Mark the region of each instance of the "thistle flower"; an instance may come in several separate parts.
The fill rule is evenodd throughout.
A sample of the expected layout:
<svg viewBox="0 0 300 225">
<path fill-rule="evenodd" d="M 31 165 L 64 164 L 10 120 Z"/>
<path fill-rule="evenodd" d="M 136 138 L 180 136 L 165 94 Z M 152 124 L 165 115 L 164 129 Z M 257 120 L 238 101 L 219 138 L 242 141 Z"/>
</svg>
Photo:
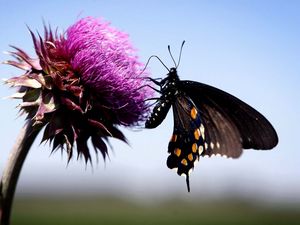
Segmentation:
<svg viewBox="0 0 300 225">
<path fill-rule="evenodd" d="M 21 112 L 27 114 L 27 119 L 31 121 L 35 129 L 44 129 L 42 141 L 49 141 L 53 144 L 52 151 L 66 147 L 69 161 L 72 158 L 75 144 L 79 156 L 83 155 L 87 163 L 91 158 L 88 143 L 89 138 L 96 152 L 100 151 L 104 159 L 108 153 L 107 146 L 108 137 L 113 137 L 126 142 L 126 138 L 118 128 L 119 124 L 128 127 L 136 125 L 145 120 L 148 112 L 148 108 L 145 99 L 151 97 L 152 91 L 146 85 L 145 73 L 142 73 L 143 64 L 139 62 L 135 51 L 128 40 L 128 35 L 110 26 L 108 22 L 89 17 L 82 19 L 67 29 L 63 36 L 44 26 L 44 38 L 30 31 L 38 59 L 32 58 L 19 48 L 12 46 L 16 51 L 10 53 L 16 60 L 10 60 L 5 63 L 19 68 L 26 71 L 23 75 L 9 79 L 5 82 L 13 87 L 19 87 L 18 92 L 11 97 L 22 99 L 20 106 Z"/>
</svg>

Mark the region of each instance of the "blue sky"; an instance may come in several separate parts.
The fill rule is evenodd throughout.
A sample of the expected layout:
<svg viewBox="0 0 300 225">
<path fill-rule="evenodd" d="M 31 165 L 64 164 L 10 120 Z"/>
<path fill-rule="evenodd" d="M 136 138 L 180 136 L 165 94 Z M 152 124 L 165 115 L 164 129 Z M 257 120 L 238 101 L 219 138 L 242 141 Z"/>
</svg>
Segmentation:
<svg viewBox="0 0 300 225">
<path fill-rule="evenodd" d="M 0 25 L 0 51 L 9 50 L 9 43 L 18 46 L 34 56 L 33 45 L 26 24 L 32 29 L 42 31 L 43 20 L 62 31 L 84 16 L 103 17 L 119 29 L 128 33 L 141 58 L 145 62 L 151 54 L 157 54 L 169 67 L 173 65 L 166 46 L 171 45 L 172 51 L 176 59 L 182 41 L 186 40 L 178 75 L 183 79 L 188 79 L 210 84 L 233 94 L 251 105 L 265 115 L 273 124 L 279 135 L 279 145 L 272 151 L 245 151 L 241 158 L 236 160 L 217 158 L 202 158 L 191 176 L 191 197 L 223 196 L 235 194 L 247 197 L 250 196 L 272 201 L 291 200 L 300 199 L 300 153 L 299 149 L 300 81 L 300 26 L 299 1 L 174 1 L 78 1 L 13 1 L 1 0 Z M 85 165 L 83 161 L 72 160 L 68 167 L 66 155 L 58 152 L 51 155 L 48 145 L 39 145 L 39 136 L 27 159 L 20 179 L 18 193 L 65 193 L 71 189 L 75 192 L 104 192 L 125 193 L 136 197 L 153 196 L 164 196 L 175 193 L 186 197 L 185 179 L 177 175 L 166 167 L 167 147 L 173 127 L 171 112 L 162 125 L 154 130 L 123 130 L 130 141 L 130 146 L 112 140 L 113 150 L 109 160 L 105 163 L 100 159 L 93 169 Z M 1 145 L 0 156 L 0 172 L 2 171 L 10 150 L 24 121 L 23 117 L 17 119 L 16 101 L 0 99 L 0 141 Z M 154 77 L 164 77 L 167 72 L 157 61 L 153 60 L 148 67 Z M 20 71 L 5 65 L 0 65 L 0 78 L 6 78 L 20 74 Z M 1 98 L 10 95 L 14 91 L 1 84 L 0 89 Z M 0 62 L 8 59 L 8 55 L 0 54 Z"/>
</svg>

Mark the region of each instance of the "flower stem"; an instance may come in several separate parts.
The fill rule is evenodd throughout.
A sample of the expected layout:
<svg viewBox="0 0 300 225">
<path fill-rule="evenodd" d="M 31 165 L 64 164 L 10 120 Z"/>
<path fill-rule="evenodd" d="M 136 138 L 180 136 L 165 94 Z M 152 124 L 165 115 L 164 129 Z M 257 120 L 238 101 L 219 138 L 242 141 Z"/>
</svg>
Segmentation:
<svg viewBox="0 0 300 225">
<path fill-rule="evenodd" d="M 39 132 L 39 129 L 34 129 L 31 121 L 28 121 L 22 129 L 15 143 L 11 152 L 6 166 L 4 169 L 2 177 L 0 184 L 0 225 L 9 225 L 10 221 L 10 217 L 13 199 L 16 188 L 17 183 L 22 167 L 30 148 L 32 145 L 36 137 Z"/>
</svg>

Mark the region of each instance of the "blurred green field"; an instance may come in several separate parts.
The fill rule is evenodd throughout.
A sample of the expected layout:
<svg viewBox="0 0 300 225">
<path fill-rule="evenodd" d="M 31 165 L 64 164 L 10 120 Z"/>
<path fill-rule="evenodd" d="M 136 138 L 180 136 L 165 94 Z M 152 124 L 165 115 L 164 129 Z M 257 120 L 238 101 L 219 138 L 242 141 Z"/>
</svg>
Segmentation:
<svg viewBox="0 0 300 225">
<path fill-rule="evenodd" d="M 157 225 L 162 224 L 166 225 L 170 224 L 175 225 L 194 225 L 198 224 L 205 225 L 225 224 L 252 225 L 300 225 L 300 206 L 259 206 L 251 203 L 240 201 L 225 201 L 205 202 L 200 200 L 192 203 L 187 201 L 179 200 L 171 200 L 157 203 L 145 204 L 113 198 L 90 198 L 74 199 L 69 198 L 61 199 L 17 198 L 14 204 L 14 208 L 12 218 L 12 225 L 48 225 L 52 224 L 59 225 L 83 225 L 99 225 L 103 224 L 108 225 L 118 224 L 127 225 Z"/>
</svg>

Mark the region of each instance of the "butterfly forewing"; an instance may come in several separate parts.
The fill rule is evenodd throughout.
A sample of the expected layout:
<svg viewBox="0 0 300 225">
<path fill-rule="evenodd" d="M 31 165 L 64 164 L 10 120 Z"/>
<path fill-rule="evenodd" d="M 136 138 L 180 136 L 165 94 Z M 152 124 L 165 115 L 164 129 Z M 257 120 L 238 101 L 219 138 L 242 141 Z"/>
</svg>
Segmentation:
<svg viewBox="0 0 300 225">
<path fill-rule="evenodd" d="M 276 146 L 278 142 L 278 137 L 274 128 L 266 118 L 256 110 L 244 102 L 237 98 L 219 89 L 201 83 L 190 81 L 181 81 L 180 84 L 182 90 L 193 100 L 197 107 L 203 109 L 210 116 L 202 118 L 205 120 L 210 120 L 210 123 L 215 123 L 221 125 L 217 121 L 217 117 L 222 117 L 227 127 L 232 127 L 233 129 L 238 131 L 238 135 L 241 143 L 241 147 L 245 149 L 251 148 L 256 149 L 270 149 Z M 230 139 L 237 138 L 224 130 L 218 129 L 223 139 Z M 236 134 L 236 131 L 232 132 Z"/>
</svg>

